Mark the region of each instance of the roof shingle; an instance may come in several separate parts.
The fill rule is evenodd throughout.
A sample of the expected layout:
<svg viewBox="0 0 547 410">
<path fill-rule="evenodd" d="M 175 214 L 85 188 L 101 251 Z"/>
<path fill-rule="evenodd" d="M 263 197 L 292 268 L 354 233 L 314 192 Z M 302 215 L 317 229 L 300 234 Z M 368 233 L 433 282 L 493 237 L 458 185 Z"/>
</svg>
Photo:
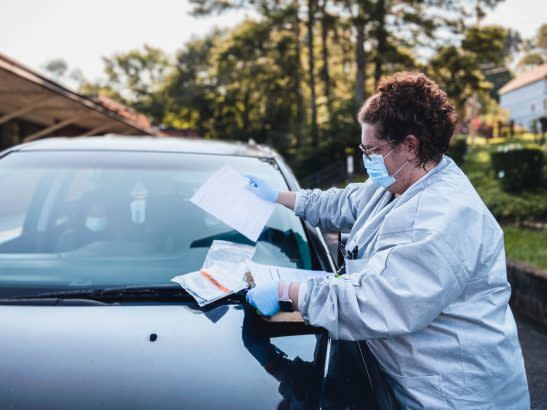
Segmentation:
<svg viewBox="0 0 547 410">
<path fill-rule="evenodd" d="M 547 78 L 547 63 L 530 70 L 523 73 L 510 81 L 505 85 L 497 92 L 501 95 L 519 88 L 534 82 Z"/>
</svg>

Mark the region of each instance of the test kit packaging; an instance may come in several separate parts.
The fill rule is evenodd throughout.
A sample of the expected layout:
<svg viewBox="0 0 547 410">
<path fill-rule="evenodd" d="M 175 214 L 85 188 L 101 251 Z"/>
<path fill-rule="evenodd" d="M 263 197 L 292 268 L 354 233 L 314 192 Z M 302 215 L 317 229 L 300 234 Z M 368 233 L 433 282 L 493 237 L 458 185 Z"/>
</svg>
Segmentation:
<svg viewBox="0 0 547 410">
<path fill-rule="evenodd" d="M 200 306 L 204 306 L 237 292 L 247 288 L 249 285 L 246 279 L 249 268 L 248 263 L 254 254 L 255 250 L 254 246 L 239 244 L 226 241 L 215 240 L 212 244 L 209 250 L 203 265 L 199 271 L 192 272 L 172 278 L 171 281 L 178 283 L 197 301 Z"/>
</svg>

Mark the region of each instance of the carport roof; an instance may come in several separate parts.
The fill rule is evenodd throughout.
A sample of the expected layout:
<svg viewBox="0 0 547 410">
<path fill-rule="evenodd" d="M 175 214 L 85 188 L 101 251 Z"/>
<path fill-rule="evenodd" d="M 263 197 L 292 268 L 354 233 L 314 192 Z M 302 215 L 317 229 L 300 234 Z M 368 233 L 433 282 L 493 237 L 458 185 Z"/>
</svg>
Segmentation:
<svg viewBox="0 0 547 410">
<path fill-rule="evenodd" d="M 73 91 L 43 76 L 0 53 L 0 118 L 0 124 L 14 118 L 18 118 L 44 126 L 44 130 L 25 136 L 24 141 L 30 141 L 48 135 L 66 126 L 72 125 L 88 130 L 84 135 L 92 135 L 102 133 L 133 134 L 157 135 L 158 133 L 151 127 L 131 117 L 120 115 L 120 113 Z"/>
</svg>

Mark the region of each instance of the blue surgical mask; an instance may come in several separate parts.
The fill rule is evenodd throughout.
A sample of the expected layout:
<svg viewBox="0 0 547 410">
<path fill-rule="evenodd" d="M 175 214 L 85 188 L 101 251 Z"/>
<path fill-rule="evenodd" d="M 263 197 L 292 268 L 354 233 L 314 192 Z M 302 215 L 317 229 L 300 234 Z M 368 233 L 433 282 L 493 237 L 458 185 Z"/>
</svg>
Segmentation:
<svg viewBox="0 0 547 410">
<path fill-rule="evenodd" d="M 386 189 L 390 186 L 396 181 L 395 177 L 400 170 L 409 162 L 407 160 L 393 175 L 389 175 L 388 171 L 385 165 L 384 159 L 388 157 L 393 151 L 392 149 L 388 154 L 384 157 L 378 154 L 374 154 L 370 155 L 370 160 L 363 154 L 364 165 L 370 178 L 378 185 Z"/>
</svg>

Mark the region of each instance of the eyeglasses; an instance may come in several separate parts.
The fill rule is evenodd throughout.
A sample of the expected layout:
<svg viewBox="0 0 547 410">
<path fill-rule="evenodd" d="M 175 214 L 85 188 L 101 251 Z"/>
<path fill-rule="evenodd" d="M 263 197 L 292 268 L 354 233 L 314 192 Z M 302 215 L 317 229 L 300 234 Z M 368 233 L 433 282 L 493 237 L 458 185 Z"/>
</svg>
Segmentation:
<svg viewBox="0 0 547 410">
<path fill-rule="evenodd" d="M 371 160 L 370 155 L 372 155 L 374 151 L 375 151 L 386 145 L 396 141 L 390 140 L 380 145 L 379 146 L 367 149 L 362 143 L 360 145 L 359 143 L 359 148 L 368 160 Z"/>
</svg>

